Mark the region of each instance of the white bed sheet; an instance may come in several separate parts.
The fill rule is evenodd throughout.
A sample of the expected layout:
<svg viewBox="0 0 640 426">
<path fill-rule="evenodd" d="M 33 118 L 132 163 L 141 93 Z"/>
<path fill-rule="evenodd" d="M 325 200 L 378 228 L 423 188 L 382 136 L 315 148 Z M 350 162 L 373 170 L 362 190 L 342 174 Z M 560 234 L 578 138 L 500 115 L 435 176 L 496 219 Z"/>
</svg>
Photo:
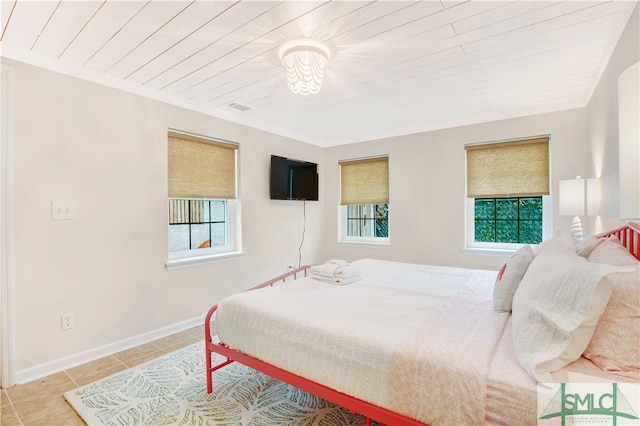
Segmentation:
<svg viewBox="0 0 640 426">
<path fill-rule="evenodd" d="M 492 359 L 489 374 L 485 404 L 485 423 L 493 425 L 512 425 L 514 419 L 520 419 L 519 424 L 526 425 L 538 425 L 538 413 L 544 409 L 550 395 L 543 393 L 538 401 L 538 383 L 520 366 L 514 350 L 510 317 Z M 551 373 L 552 382 L 557 383 L 567 382 L 580 383 L 592 383 L 604 380 L 611 382 L 633 382 L 633 379 L 604 372 L 588 359 L 581 357 L 557 372 Z"/>
<path fill-rule="evenodd" d="M 537 384 L 518 363 L 513 347 L 510 314 L 494 312 L 492 298 L 496 272 L 363 259 L 353 263 L 361 272 L 362 280 L 348 285 L 336 285 L 307 278 L 230 297 L 219 303 L 215 322 L 219 338 L 230 347 L 342 392 L 432 425 L 471 424 L 536 424 L 538 411 Z M 576 381 L 573 372 L 586 379 L 599 378 L 615 382 L 633 381 L 626 378 L 605 373 L 587 359 L 581 358 L 551 376 L 554 382 Z"/>
<path fill-rule="evenodd" d="M 485 418 L 485 385 L 493 352 L 506 324 L 509 315 L 493 312 L 492 292 L 497 272 L 363 259 L 352 263 L 361 271 L 362 280 L 348 285 L 339 286 L 307 278 L 229 297 L 218 304 L 215 324 L 219 339 L 232 348 L 350 395 L 430 424 L 459 424 L 482 423 Z"/>
</svg>

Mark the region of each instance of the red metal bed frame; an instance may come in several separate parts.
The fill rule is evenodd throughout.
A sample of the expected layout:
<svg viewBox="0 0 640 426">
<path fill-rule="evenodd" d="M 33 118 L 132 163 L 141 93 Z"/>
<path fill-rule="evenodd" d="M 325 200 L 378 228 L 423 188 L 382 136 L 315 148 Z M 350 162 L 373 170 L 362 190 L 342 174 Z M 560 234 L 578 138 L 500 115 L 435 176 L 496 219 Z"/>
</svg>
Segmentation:
<svg viewBox="0 0 640 426">
<path fill-rule="evenodd" d="M 303 390 L 355 412 L 365 416 L 367 426 L 371 426 L 371 419 L 390 425 L 424 426 L 424 423 L 335 390 L 323 385 L 292 373 L 248 355 L 233 350 L 214 338 L 211 332 L 211 320 L 217 308 L 215 304 L 208 312 L 205 318 L 205 352 L 206 358 L 207 392 L 211 393 L 213 389 L 213 372 L 235 361 Z M 597 235 L 601 238 L 616 236 L 635 258 L 640 259 L 640 225 L 631 221 L 628 225 Z M 291 279 L 295 280 L 300 275 L 307 276 L 309 265 L 305 265 L 274 278 L 248 290 L 249 291 L 265 287 Z M 219 364 L 212 365 L 212 353 L 219 353 L 228 359 Z"/>
<path fill-rule="evenodd" d="M 640 260 L 640 225 L 634 222 L 630 222 L 626 225 L 616 229 L 599 234 L 598 237 L 603 238 L 615 236 L 620 240 L 623 246 L 627 248 L 632 255 L 637 259 Z"/>
<path fill-rule="evenodd" d="M 354 412 L 365 416 L 367 426 L 371 426 L 371 419 L 390 425 L 407 426 L 424 426 L 424 423 L 418 421 L 354 397 L 292 373 L 248 355 L 241 353 L 230 348 L 213 338 L 211 331 L 211 320 L 217 308 L 215 304 L 208 312 L 205 318 L 205 344 L 207 383 L 207 392 L 211 393 L 213 389 L 213 382 L 212 373 L 217 370 L 235 361 L 310 393 Z M 274 278 L 248 290 L 251 291 L 291 279 L 296 280 L 300 274 L 306 278 L 310 265 L 305 265 Z M 228 359 L 214 366 L 211 358 L 213 353 L 221 354 Z"/>
</svg>

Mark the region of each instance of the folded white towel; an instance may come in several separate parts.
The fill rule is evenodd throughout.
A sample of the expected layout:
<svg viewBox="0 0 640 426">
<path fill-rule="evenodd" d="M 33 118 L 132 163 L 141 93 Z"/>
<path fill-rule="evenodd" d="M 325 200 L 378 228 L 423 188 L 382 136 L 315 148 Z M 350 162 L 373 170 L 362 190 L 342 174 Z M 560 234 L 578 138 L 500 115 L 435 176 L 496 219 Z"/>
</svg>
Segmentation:
<svg viewBox="0 0 640 426">
<path fill-rule="evenodd" d="M 325 264 L 311 266 L 309 270 L 312 275 L 316 275 L 331 278 L 335 277 L 336 270 L 340 267 L 336 264 L 323 263 Z"/>
<path fill-rule="evenodd" d="M 312 275 L 311 277 L 317 280 L 327 283 L 339 285 L 343 285 L 350 284 L 359 280 L 361 276 L 354 276 L 347 278 L 331 278 L 318 275 Z"/>
<path fill-rule="evenodd" d="M 346 278 L 355 277 L 360 275 L 360 271 L 355 267 L 350 265 L 348 266 L 342 267 L 338 267 L 335 271 L 334 273 L 335 277 L 342 278 Z"/>
<path fill-rule="evenodd" d="M 358 269 L 350 265 L 347 261 L 339 259 L 332 259 L 320 265 L 315 265 L 310 267 L 310 271 L 311 277 L 321 281 L 339 285 L 351 283 L 360 279 L 360 274 Z"/>
<path fill-rule="evenodd" d="M 349 264 L 346 260 L 340 259 L 332 259 L 324 263 L 329 264 L 334 264 L 340 267 L 344 267 L 349 265 Z"/>
<path fill-rule="evenodd" d="M 333 277 L 340 274 L 339 268 L 344 268 L 349 266 L 349 264 L 346 260 L 338 259 L 331 259 L 324 263 L 325 264 L 315 265 L 310 268 L 310 272 L 313 274 L 319 275 L 327 277 Z"/>
</svg>

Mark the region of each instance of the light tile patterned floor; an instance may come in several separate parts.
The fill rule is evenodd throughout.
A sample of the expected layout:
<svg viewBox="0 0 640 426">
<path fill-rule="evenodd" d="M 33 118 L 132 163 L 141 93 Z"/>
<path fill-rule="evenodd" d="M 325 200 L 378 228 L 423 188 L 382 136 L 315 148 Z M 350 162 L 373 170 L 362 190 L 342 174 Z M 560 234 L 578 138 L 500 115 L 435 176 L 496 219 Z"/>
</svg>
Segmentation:
<svg viewBox="0 0 640 426">
<path fill-rule="evenodd" d="M 200 341 L 204 338 L 204 332 L 202 327 L 197 327 L 192 329 L 133 348 L 32 382 L 12 387 L 8 389 L 2 389 L 1 398 L 1 414 L 0 425 L 5 426 L 29 425 L 56 426 L 67 426 L 84 425 L 84 423 L 62 396 L 67 391 L 158 357 L 162 355 Z"/>
</svg>

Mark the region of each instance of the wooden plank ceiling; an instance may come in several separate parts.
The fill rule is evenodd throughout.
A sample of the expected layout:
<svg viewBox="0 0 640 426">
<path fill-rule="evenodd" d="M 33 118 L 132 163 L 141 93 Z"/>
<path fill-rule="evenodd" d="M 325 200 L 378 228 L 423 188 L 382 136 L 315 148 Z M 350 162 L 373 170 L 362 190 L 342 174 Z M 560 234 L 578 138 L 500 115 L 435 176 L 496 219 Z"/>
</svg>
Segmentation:
<svg viewBox="0 0 640 426">
<path fill-rule="evenodd" d="M 321 146 L 329 146 L 585 106 L 625 26 L 637 1 L 274 1 L 43 1 L 1 0 L 1 55 L 158 98 L 206 113 Z M 287 90 L 278 50 L 284 43 L 297 38 L 312 38 L 325 43 L 331 51 L 322 92 L 313 96 L 294 95 Z"/>
</svg>

